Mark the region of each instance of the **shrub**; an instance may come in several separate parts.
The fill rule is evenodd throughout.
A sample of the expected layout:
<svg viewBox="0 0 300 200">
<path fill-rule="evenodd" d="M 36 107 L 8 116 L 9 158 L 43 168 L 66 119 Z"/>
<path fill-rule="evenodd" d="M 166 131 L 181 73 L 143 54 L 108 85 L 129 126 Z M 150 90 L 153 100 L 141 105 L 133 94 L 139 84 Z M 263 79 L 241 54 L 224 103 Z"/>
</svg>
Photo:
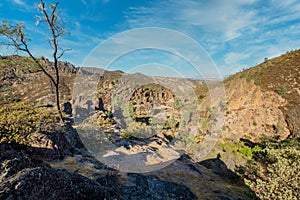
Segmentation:
<svg viewBox="0 0 300 200">
<path fill-rule="evenodd" d="M 207 96 L 204 94 L 202 94 L 198 96 L 198 99 L 201 100 L 205 98 Z"/>
<path fill-rule="evenodd" d="M 53 113 L 43 108 L 36 108 L 31 105 L 22 103 L 19 103 L 12 106 L 7 106 L 0 108 L 0 143 L 14 143 L 25 144 L 29 142 L 31 133 L 39 131 L 47 131 L 52 127 L 53 123 L 57 121 L 57 119 Z"/>
<path fill-rule="evenodd" d="M 247 146 L 243 146 L 238 149 L 238 152 L 242 154 L 245 158 L 250 159 L 254 158 L 256 155 L 262 151 L 262 148 L 259 146 L 256 145 L 252 148 Z"/>
<path fill-rule="evenodd" d="M 119 135 L 122 137 L 126 139 L 128 139 L 132 138 L 132 135 L 128 132 L 124 131 Z"/>
<path fill-rule="evenodd" d="M 241 80 L 243 78 L 247 78 L 248 76 L 248 74 L 246 73 L 242 73 L 240 76 Z"/>
<path fill-rule="evenodd" d="M 175 129 L 176 127 L 177 122 L 174 117 L 173 114 L 169 119 L 167 123 L 167 127 L 171 129 Z"/>
<path fill-rule="evenodd" d="M 278 86 L 278 88 L 274 91 L 277 93 L 282 96 L 284 96 L 288 91 L 287 87 L 283 85 L 282 85 Z"/>
<path fill-rule="evenodd" d="M 236 152 L 240 154 L 245 158 L 248 160 L 250 160 L 257 157 L 257 153 L 258 154 L 263 150 L 260 146 L 256 145 L 255 146 L 251 148 L 252 147 L 247 146 L 242 142 L 236 142 L 232 143 L 228 141 L 224 143 L 219 144 L 221 145 L 219 146 L 222 147 L 224 151 L 229 152 Z"/>
<path fill-rule="evenodd" d="M 179 110 L 182 108 L 182 104 L 180 100 L 177 98 L 175 98 L 174 104 L 173 108 L 174 106 L 174 109 Z"/>
</svg>

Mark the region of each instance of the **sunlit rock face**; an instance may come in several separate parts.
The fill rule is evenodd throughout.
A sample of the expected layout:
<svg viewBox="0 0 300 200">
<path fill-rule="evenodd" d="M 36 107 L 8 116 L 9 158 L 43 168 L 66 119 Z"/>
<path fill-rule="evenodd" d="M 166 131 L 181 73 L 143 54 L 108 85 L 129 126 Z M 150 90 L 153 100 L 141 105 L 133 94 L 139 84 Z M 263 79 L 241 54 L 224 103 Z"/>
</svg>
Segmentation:
<svg viewBox="0 0 300 200">
<path fill-rule="evenodd" d="M 257 143 L 263 139 L 282 140 L 288 137 L 289 133 L 283 112 L 280 108 L 284 106 L 287 102 L 284 98 L 274 92 L 268 91 L 265 92 L 261 91 L 260 87 L 255 85 L 253 81 L 247 82 L 246 79 L 241 79 L 227 85 L 226 96 L 227 94 L 227 105 L 225 125 L 223 135 L 223 137 L 229 138 L 235 140 L 241 138 L 245 138 Z"/>
</svg>

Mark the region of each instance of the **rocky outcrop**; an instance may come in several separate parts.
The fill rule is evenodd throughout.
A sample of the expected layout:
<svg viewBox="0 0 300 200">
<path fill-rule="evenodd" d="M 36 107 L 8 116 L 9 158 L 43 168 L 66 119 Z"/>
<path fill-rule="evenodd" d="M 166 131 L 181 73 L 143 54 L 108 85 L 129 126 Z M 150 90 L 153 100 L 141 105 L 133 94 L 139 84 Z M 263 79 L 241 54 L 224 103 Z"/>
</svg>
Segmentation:
<svg viewBox="0 0 300 200">
<path fill-rule="evenodd" d="M 179 122 L 179 111 L 175 109 L 175 100 L 176 100 L 175 96 L 170 89 L 169 89 L 157 84 L 152 83 L 150 84 L 144 85 L 140 87 L 135 90 L 130 98 L 130 102 L 133 108 L 133 112 L 131 117 L 135 117 L 139 119 L 149 116 L 154 116 L 155 112 L 159 112 L 160 114 L 165 113 L 165 121 L 173 116 L 174 123 Z"/>
<path fill-rule="evenodd" d="M 60 160 L 67 156 L 73 155 L 75 153 L 85 148 L 81 141 L 77 132 L 70 124 L 67 124 L 63 126 L 58 126 L 54 128 L 51 132 L 34 132 L 27 136 L 28 141 L 27 141 L 26 145 L 12 144 L 33 159 L 37 159 L 47 161 Z"/>
<path fill-rule="evenodd" d="M 299 123 L 300 115 L 300 104 L 292 109 L 287 113 L 287 117 L 286 120 L 288 124 L 288 127 L 291 133 L 291 136 L 295 137 L 299 137 L 300 135 L 300 121 Z"/>
<path fill-rule="evenodd" d="M 198 199 L 214 199 L 218 200 L 225 199 L 231 199 L 235 200 L 242 199 L 250 199 L 244 193 L 247 187 L 245 186 L 243 182 L 235 173 L 228 169 L 224 162 L 217 158 L 212 159 L 203 161 L 198 163 L 193 161 L 190 157 L 184 155 L 170 165 L 160 170 L 149 173 L 157 176 L 163 180 L 181 184 L 187 187 L 196 195 Z"/>
<path fill-rule="evenodd" d="M 103 73 L 101 79 L 100 79 L 97 87 L 95 88 L 97 91 L 98 102 L 95 103 L 96 107 L 98 107 L 99 110 L 105 110 L 112 111 L 111 103 L 112 101 L 112 95 L 114 88 L 118 81 L 124 74 L 122 71 L 106 71 L 104 72 Z M 101 101 L 101 105 L 100 103 Z"/>
<path fill-rule="evenodd" d="M 2 144 L 0 147 L 0 161 L 2 164 L 0 167 L 0 199 L 73 199 L 160 199 L 198 199 L 186 186 L 162 180 L 155 176 L 136 174 L 123 174 L 123 181 L 118 179 L 117 172 L 109 175 L 109 171 L 105 172 L 101 171 L 101 163 L 93 162 L 95 168 L 90 168 L 89 171 L 93 170 L 95 179 L 92 180 L 75 172 L 70 172 L 64 169 L 56 169 L 47 164 L 42 161 L 27 158 L 24 154 L 13 148 L 9 145 Z M 77 163 L 73 161 L 72 168 L 76 167 Z M 86 175 L 87 171 L 82 171 L 83 175 Z M 82 168 L 86 165 L 83 164 L 79 166 Z M 92 160 L 87 163 L 90 165 Z"/>
<path fill-rule="evenodd" d="M 35 160 L 30 160 L 7 145 L 0 145 L 0 161 L 2 164 L 0 170 L 0 199 L 54 199 L 102 199 L 109 196 L 101 185 L 96 182 L 75 173 L 71 173 L 61 169 L 53 169 L 48 165 Z"/>
<path fill-rule="evenodd" d="M 236 141 L 238 138 L 245 138 L 254 142 L 259 142 L 263 139 L 282 140 L 288 137 L 289 133 L 285 119 L 285 117 L 280 108 L 286 104 L 286 100 L 274 92 L 262 92 L 259 86 L 256 86 L 253 81 L 247 82 L 246 79 L 240 79 L 229 83 L 226 86 L 227 104 L 225 109 L 226 111 L 226 117 L 225 124 L 222 136 Z"/>
<path fill-rule="evenodd" d="M 169 199 L 184 200 L 188 199 L 191 200 L 198 199 L 187 187 L 171 182 L 161 180 L 155 176 L 151 175 L 149 176 L 145 176 L 138 174 L 127 174 L 127 181 L 123 183 L 121 187 L 120 186 L 120 191 L 122 195 L 121 199 L 144 199 L 148 200 L 157 199 Z"/>
</svg>

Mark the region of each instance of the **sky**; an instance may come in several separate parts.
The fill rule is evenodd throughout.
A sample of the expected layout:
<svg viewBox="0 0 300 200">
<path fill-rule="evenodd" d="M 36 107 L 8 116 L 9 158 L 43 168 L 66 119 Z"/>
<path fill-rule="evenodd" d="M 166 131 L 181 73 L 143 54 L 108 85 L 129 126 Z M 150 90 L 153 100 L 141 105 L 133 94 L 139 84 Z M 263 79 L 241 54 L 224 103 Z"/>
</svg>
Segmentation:
<svg viewBox="0 0 300 200">
<path fill-rule="evenodd" d="M 72 48 L 61 60 L 70 62 L 76 66 L 92 66 L 105 68 L 111 70 L 119 69 L 128 72 L 140 72 L 152 75 L 175 76 L 180 76 L 192 78 L 203 78 L 203 68 L 210 69 L 215 68 L 212 73 L 218 73 L 224 77 L 263 62 L 264 58 L 271 58 L 300 47 L 300 0 L 294 0 L 184 0 L 180 1 L 176 0 L 61 0 L 59 6 L 62 11 L 61 16 L 65 23 L 66 28 L 70 33 L 59 40 L 61 48 Z M 35 25 L 36 17 L 42 14 L 34 6 L 34 0 L 1 0 L 0 5 L 0 20 L 6 19 L 13 23 L 23 23 L 27 27 L 26 32 L 31 39 L 29 47 L 36 56 L 45 56 L 50 58 L 52 50 L 47 41 L 49 34 L 44 24 Z M 0 54 L 8 54 L 12 51 L 1 49 Z M 54 2 L 45 0 L 47 6 Z"/>
</svg>

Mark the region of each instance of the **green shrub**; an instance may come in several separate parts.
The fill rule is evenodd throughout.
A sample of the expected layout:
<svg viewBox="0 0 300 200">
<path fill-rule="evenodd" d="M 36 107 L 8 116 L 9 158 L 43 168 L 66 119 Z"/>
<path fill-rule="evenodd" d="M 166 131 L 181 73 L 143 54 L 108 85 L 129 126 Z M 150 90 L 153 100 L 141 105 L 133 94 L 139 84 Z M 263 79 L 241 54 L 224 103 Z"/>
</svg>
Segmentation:
<svg viewBox="0 0 300 200">
<path fill-rule="evenodd" d="M 252 148 L 248 146 L 247 146 L 242 142 L 233 142 L 235 143 L 230 142 L 227 142 L 219 144 L 223 149 L 224 151 L 229 152 L 236 152 L 240 154 L 245 158 L 248 160 L 250 160 L 257 157 L 257 153 L 258 154 L 263 150 L 260 146 L 256 145 Z"/>
<path fill-rule="evenodd" d="M 205 98 L 207 96 L 204 94 L 202 94 L 198 96 L 198 99 L 201 100 Z"/>
<path fill-rule="evenodd" d="M 262 151 L 262 148 L 259 146 L 256 145 L 252 148 L 244 145 L 241 147 L 239 147 L 238 152 L 242 154 L 245 158 L 250 159 L 251 159 L 256 156 L 256 155 Z"/>
<path fill-rule="evenodd" d="M 174 117 L 173 114 L 169 119 L 167 123 L 167 127 L 170 129 L 175 129 L 176 127 L 177 122 Z"/>
<path fill-rule="evenodd" d="M 49 130 L 52 126 L 54 122 L 57 122 L 57 119 L 53 113 L 45 109 L 41 108 L 36 108 L 31 105 L 22 103 L 17 104 L 12 106 L 7 106 L 0 108 L 0 143 L 13 143 L 26 144 L 30 139 L 30 134 L 34 132 L 41 131 L 45 131 Z"/>
<path fill-rule="evenodd" d="M 128 132 L 124 131 L 119 135 L 122 137 L 126 139 L 128 139 L 132 138 L 132 135 Z"/>
<path fill-rule="evenodd" d="M 243 78 L 247 78 L 248 76 L 248 74 L 246 73 L 242 73 L 240 76 L 241 80 Z"/>
<path fill-rule="evenodd" d="M 179 110 L 182 108 L 182 104 L 180 100 L 177 98 L 175 98 L 174 104 L 173 108 L 174 106 L 174 109 Z"/>
<path fill-rule="evenodd" d="M 130 102 L 129 102 L 126 104 L 127 108 L 127 109 L 131 118 L 135 120 L 137 116 L 136 115 L 136 111 L 134 105 Z"/>
<path fill-rule="evenodd" d="M 282 96 L 284 96 L 288 91 L 287 87 L 283 85 L 282 85 L 278 86 L 278 88 L 274 91 L 277 93 Z"/>
</svg>

